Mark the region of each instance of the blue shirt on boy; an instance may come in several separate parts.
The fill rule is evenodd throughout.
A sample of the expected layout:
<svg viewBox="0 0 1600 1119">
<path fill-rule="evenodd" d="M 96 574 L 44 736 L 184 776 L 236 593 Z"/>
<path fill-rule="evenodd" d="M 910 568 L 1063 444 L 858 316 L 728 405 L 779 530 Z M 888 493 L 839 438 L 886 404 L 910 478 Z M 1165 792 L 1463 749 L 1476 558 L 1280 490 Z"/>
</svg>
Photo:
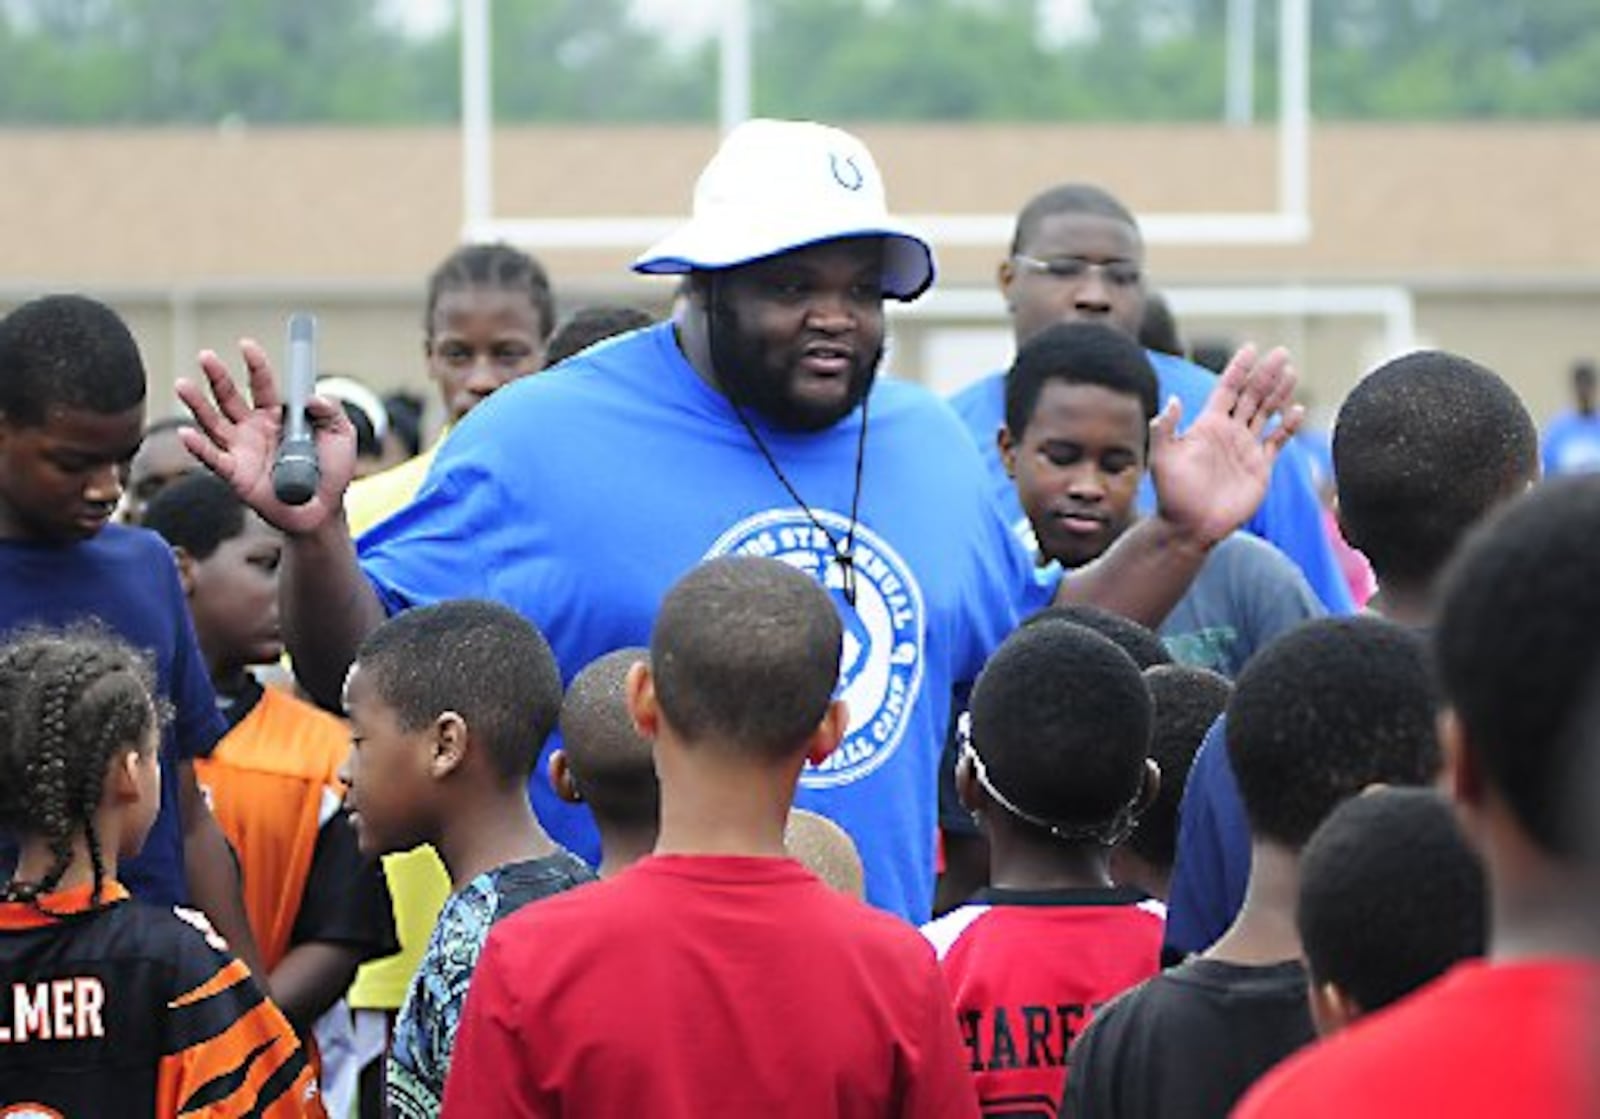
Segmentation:
<svg viewBox="0 0 1600 1119">
<path fill-rule="evenodd" d="M 1243 903 L 1252 863 L 1250 831 L 1241 796 L 1227 754 L 1225 715 L 1210 728 L 1191 766 L 1179 810 L 1179 836 L 1169 899 L 1165 946 L 1168 954 L 1183 955 L 1207 949 L 1229 928 Z"/>
<path fill-rule="evenodd" d="M 169 548 L 161 538 L 144 530 L 113 524 L 87 540 L 66 545 L 18 540 L 0 540 L 0 634 L 34 625 L 58 627 L 95 621 L 152 658 L 159 692 L 173 705 L 173 717 L 162 738 L 161 809 L 139 856 L 119 862 L 118 877 L 139 900 L 165 905 L 185 904 L 187 896 L 178 788 L 178 762 L 207 754 L 226 730 L 205 664 L 195 640 L 189 613 Z"/>
<path fill-rule="evenodd" d="M 596 656 L 622 646 L 647 644 L 656 609 L 669 586 L 700 560 L 727 553 L 773 556 L 812 572 L 833 592 L 847 629 L 838 694 L 850 704 L 850 726 L 836 754 L 803 774 L 796 803 L 831 816 L 852 834 L 864 858 L 869 901 L 918 923 L 930 915 L 934 856 L 936 772 L 954 685 L 974 679 L 988 654 L 1015 624 L 1017 605 L 1030 578 L 1025 555 L 994 509 L 980 464 L 956 418 L 924 389 L 880 377 L 871 393 L 855 547 L 856 603 L 850 607 L 828 535 L 841 542 L 848 535 L 862 408 L 823 432 L 801 434 L 772 428 L 757 414 L 746 413 L 805 506 L 791 498 L 723 396 L 705 383 L 682 356 L 669 323 L 604 343 L 546 373 L 508 385 L 471 413 L 444 447 L 416 502 L 360 540 L 361 564 L 390 612 L 449 597 L 474 596 L 505 602 L 536 621 L 552 645 L 567 681 Z M 593 860 L 598 847 L 587 811 L 559 802 L 547 785 L 542 758 L 530 787 L 535 809 L 555 840 Z"/>
<path fill-rule="evenodd" d="M 1279 456 L 1263 503 L 1243 528 L 1272 543 L 1294 561 L 1331 615 L 1350 614 L 1354 608 L 1348 587 L 1326 539 L 1321 510 L 1304 453 L 1292 440 Z M 988 472 L 991 492 L 1008 524 L 1025 531 L 1027 521 L 999 455 L 995 435 L 1004 420 L 1004 372 L 988 375 L 948 399 L 976 441 Z M 1175 355 L 1146 351 L 1158 378 L 1161 400 L 1176 396 L 1182 404 L 1182 426 L 1187 427 L 1201 412 L 1217 378 L 1208 371 Z M 1140 492 L 1140 509 L 1149 514 L 1155 507 L 1154 488 L 1147 474 Z"/>
</svg>

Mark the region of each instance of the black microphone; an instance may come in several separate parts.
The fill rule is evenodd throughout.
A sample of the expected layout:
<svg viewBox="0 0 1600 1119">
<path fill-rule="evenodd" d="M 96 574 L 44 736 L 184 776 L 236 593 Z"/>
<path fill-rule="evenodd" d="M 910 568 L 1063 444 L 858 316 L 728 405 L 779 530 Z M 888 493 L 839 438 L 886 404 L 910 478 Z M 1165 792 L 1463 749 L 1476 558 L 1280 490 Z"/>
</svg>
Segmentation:
<svg viewBox="0 0 1600 1119">
<path fill-rule="evenodd" d="M 285 426 L 272 471 L 273 489 L 278 500 L 289 505 L 300 505 L 309 501 L 319 488 L 320 472 L 310 420 L 306 412 L 307 402 L 313 393 L 316 377 L 316 319 L 304 312 L 292 314 L 288 324 L 289 356 Z"/>
</svg>

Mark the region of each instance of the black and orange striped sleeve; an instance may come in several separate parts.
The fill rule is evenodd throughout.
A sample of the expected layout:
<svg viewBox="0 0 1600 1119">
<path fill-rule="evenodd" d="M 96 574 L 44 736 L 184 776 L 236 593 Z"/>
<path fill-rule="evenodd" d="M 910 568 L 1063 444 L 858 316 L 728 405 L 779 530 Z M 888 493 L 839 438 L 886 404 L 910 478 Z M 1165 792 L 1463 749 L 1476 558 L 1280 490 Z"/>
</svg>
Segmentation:
<svg viewBox="0 0 1600 1119">
<path fill-rule="evenodd" d="M 167 1003 L 164 1026 L 165 1036 L 157 1083 L 157 1114 L 162 1117 L 261 1116 L 265 1119 L 324 1119 L 325 1113 L 312 1066 L 287 1020 L 263 994 L 244 964 L 219 950 L 205 934 L 198 931 L 180 959 L 181 992 Z"/>
</svg>

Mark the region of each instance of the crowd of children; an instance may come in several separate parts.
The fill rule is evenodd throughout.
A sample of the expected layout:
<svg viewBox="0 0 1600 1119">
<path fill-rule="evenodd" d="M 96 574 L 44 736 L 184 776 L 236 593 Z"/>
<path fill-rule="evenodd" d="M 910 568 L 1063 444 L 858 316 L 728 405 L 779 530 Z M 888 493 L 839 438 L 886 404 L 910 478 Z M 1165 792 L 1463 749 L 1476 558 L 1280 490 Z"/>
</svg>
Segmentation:
<svg viewBox="0 0 1600 1119">
<path fill-rule="evenodd" d="M 756 122 L 733 133 L 701 179 L 691 223 L 640 258 L 640 271 L 686 275 L 672 322 L 596 307 L 558 319 L 544 269 L 507 245 L 464 246 L 429 277 L 423 351 L 446 428 L 424 455 L 354 486 L 359 425 L 325 392 L 308 405 L 324 470 L 306 506 L 278 503 L 266 475 L 283 415 L 264 350 L 247 344 L 248 393 L 213 353 L 180 393 L 193 415 L 145 426 L 145 373 L 133 335 L 110 307 L 81 295 L 42 296 L 0 321 L 0 1116 L 1045 1116 L 1590 1115 L 1600 1110 L 1597 910 L 1600 633 L 1600 477 L 1541 482 L 1534 423 L 1501 377 L 1459 355 L 1421 350 L 1369 373 L 1338 413 L 1332 459 L 1343 536 L 1368 555 L 1379 586 L 1364 616 L 1351 614 L 1292 435 L 1301 421 L 1285 354 L 1241 350 L 1217 377 L 1135 341 L 1149 305 L 1137 222 L 1098 187 L 1054 187 L 1025 206 L 999 279 L 1018 333 L 1015 362 L 956 401 L 963 419 L 916 387 L 879 379 L 884 298 L 914 300 L 934 279 L 927 242 L 887 212 L 872 156 L 848 134 L 806 123 Z"/>
</svg>

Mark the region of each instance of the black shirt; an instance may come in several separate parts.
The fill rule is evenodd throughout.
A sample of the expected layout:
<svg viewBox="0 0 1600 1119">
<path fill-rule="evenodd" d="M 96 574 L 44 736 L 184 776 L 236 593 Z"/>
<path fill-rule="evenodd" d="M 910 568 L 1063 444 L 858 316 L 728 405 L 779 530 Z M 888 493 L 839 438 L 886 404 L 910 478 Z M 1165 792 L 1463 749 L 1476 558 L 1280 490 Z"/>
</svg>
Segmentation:
<svg viewBox="0 0 1600 1119">
<path fill-rule="evenodd" d="M 1297 960 L 1265 966 L 1245 966 L 1196 957 L 1153 978 L 1103 1007 L 1069 1053 L 1070 1073 L 1060 1115 L 1090 1119 L 1222 1118 L 1263 1072 L 1315 1037 L 1307 1001 L 1305 969 Z"/>
</svg>

